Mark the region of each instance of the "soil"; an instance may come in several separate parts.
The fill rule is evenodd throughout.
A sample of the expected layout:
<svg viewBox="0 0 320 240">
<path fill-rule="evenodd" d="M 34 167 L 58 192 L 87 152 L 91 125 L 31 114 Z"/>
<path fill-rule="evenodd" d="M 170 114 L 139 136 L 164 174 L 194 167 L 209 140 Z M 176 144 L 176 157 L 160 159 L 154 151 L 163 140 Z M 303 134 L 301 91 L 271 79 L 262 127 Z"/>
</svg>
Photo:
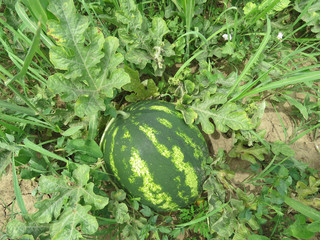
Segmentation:
<svg viewBox="0 0 320 240">
<path fill-rule="evenodd" d="M 280 107 L 277 114 L 272 107 L 268 106 L 262 119 L 259 129 L 266 129 L 266 134 L 265 139 L 270 142 L 273 142 L 278 140 L 285 141 L 285 135 L 280 119 L 279 121 L 278 113 L 281 117 L 282 121 L 285 126 L 288 136 L 294 135 L 295 123 L 292 118 L 288 113 L 291 110 L 284 106 Z M 12 169 L 10 165 L 0 179 L 0 231 L 5 231 L 5 226 L 11 217 L 19 212 L 19 208 L 16 202 L 13 186 Z M 320 172 L 320 137 L 314 141 L 310 135 L 306 135 L 290 146 L 296 151 L 295 158 L 309 164 L 309 166 L 319 170 Z M 221 148 L 228 152 L 232 149 L 233 143 L 233 139 L 219 132 L 218 131 L 208 137 L 212 143 L 212 152 L 217 153 L 218 149 Z M 35 199 L 32 195 L 32 191 L 36 186 L 35 182 L 27 180 L 20 180 L 20 186 L 26 207 L 29 213 L 35 212 L 36 210 L 33 206 Z M 240 183 L 249 176 L 247 170 L 250 164 L 249 162 L 233 158 L 230 164 L 231 169 L 235 171 L 235 176 L 234 180 L 235 184 Z"/>
<path fill-rule="evenodd" d="M 0 231 L 4 232 L 4 228 L 6 224 L 13 216 L 17 215 L 17 219 L 21 219 L 18 213 L 20 212 L 15 196 L 13 185 L 13 180 L 12 167 L 10 164 L 0 179 Z M 23 199 L 27 210 L 30 213 L 37 212 L 33 205 L 37 200 L 32 196 L 32 192 L 35 188 L 37 184 L 33 181 L 25 180 L 20 180 L 19 184 L 22 194 Z"/>
</svg>

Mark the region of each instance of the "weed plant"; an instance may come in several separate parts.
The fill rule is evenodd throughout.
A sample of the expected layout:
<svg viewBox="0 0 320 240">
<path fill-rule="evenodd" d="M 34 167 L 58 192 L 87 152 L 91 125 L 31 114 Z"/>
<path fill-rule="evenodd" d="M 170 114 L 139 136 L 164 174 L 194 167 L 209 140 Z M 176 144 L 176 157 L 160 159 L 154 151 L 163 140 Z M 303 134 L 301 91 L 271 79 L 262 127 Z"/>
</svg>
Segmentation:
<svg viewBox="0 0 320 240">
<path fill-rule="evenodd" d="M 319 138 L 320 117 L 319 84 L 320 75 L 319 64 L 319 38 L 320 6 L 317 0 L 210 1 L 206 0 L 191 1 L 181 0 L 110 0 L 106 1 L 90 0 L 0 0 L 0 7 L 0 173 L 4 172 L 10 163 L 13 167 L 13 186 L 19 212 L 14 212 L 1 231 L 0 239 L 107 239 L 178 239 L 243 239 L 256 240 L 279 239 L 310 239 L 320 232 L 319 170 L 312 169 L 295 157 L 291 145 L 308 133 L 314 142 Z M 207 176 L 200 199 L 188 208 L 161 215 L 130 196 L 113 184 L 105 169 L 99 144 L 106 122 L 115 117 L 125 104 L 147 99 L 161 99 L 173 102 L 182 113 L 187 124 L 197 123 L 206 135 L 218 131 L 233 136 L 234 146 L 228 154 L 221 149 L 204 164 Z M 285 141 L 269 142 L 265 140 L 265 131 L 257 131 L 267 104 L 275 108 L 282 103 L 290 104 L 296 127 L 293 135 L 287 134 L 284 124 Z M 250 163 L 250 176 L 237 186 L 234 182 L 234 173 L 228 165 L 229 158 L 239 158 Z M 38 187 L 34 190 L 36 213 L 29 213 L 23 201 L 19 179 L 37 182 Z M 246 187 L 247 183 L 259 190 L 251 193 Z"/>
</svg>

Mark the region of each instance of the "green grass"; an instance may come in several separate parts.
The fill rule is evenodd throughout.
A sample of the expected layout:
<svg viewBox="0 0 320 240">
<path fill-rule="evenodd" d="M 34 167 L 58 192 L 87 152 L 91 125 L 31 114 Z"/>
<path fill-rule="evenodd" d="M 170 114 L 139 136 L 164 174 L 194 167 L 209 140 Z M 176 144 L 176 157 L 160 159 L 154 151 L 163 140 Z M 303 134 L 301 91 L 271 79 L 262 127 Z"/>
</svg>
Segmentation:
<svg viewBox="0 0 320 240">
<path fill-rule="evenodd" d="M 196 239 L 229 239 L 233 237 L 240 239 L 307 239 L 319 233 L 319 169 L 312 169 L 295 157 L 291 147 L 307 135 L 316 143 L 319 139 L 320 89 L 319 40 L 313 19 L 320 19 L 315 0 L 305 2 L 301 10 L 295 6 L 302 1 L 268 0 L 257 3 L 241 1 L 204 1 L 162 0 L 62 1 L 69 6 L 62 11 L 61 4 L 52 5 L 55 1 L 26 0 L 16 1 L 2 0 L 0 10 L 0 174 L 11 163 L 13 167 L 13 186 L 23 222 L 16 220 L 13 214 L 0 239 L 24 237 L 34 239 L 41 233 L 60 240 L 67 231 L 76 239 L 81 235 L 88 239 L 103 239 L 106 234 L 113 238 L 148 239 L 176 239 L 178 235 Z M 206 135 L 219 130 L 234 139 L 230 154 L 221 149 L 202 165 L 207 175 L 200 200 L 207 206 L 194 213 L 196 205 L 173 213 L 157 213 L 119 189 L 105 169 L 98 144 L 102 140 L 105 127 L 128 103 L 128 99 L 135 101 L 154 98 L 173 102 L 182 113 L 187 123 L 198 123 Z M 284 141 L 267 142 L 263 131 L 256 131 L 266 108 L 265 102 L 274 109 L 282 126 Z M 41 183 L 36 195 L 39 214 L 30 214 L 24 203 L 18 182 L 22 178 Z M 249 162 L 250 167 L 245 169 L 251 176 L 235 186 L 234 171 L 228 160 L 233 156 Z M 291 110 L 289 114 L 294 124 L 293 135 L 288 134 L 286 123 L 281 119 L 279 104 L 287 104 Z M 49 194 L 51 203 L 60 204 L 57 196 L 64 195 L 60 212 L 44 211 L 43 195 Z M 83 196 L 78 198 L 74 191 L 77 187 L 91 193 L 96 200 L 109 201 L 107 206 L 95 204 Z M 74 216 L 74 225 L 63 225 L 61 221 Z M 260 188 L 258 192 L 247 191 L 245 183 Z M 57 183 L 60 187 L 46 188 L 44 182 Z M 33 231 L 32 225 L 38 226 L 39 232 Z M 276 38 L 279 32 L 283 33 L 283 39 Z M 222 34 L 228 34 L 229 38 L 225 41 Z M 311 8 L 315 17 L 310 18 Z M 85 218 L 88 224 L 80 223 Z M 186 213 L 190 219 L 185 221 Z"/>
</svg>

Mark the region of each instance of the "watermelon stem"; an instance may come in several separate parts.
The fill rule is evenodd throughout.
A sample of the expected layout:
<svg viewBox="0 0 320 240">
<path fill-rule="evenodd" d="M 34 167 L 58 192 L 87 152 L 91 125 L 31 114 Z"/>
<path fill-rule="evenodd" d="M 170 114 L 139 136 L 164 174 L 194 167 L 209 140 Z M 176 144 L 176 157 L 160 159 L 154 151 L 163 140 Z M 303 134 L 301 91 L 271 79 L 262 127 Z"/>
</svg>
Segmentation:
<svg viewBox="0 0 320 240">
<path fill-rule="evenodd" d="M 125 112 L 120 110 L 118 110 L 117 113 L 118 114 L 122 115 L 123 118 L 126 119 L 130 116 L 130 113 Z"/>
<path fill-rule="evenodd" d="M 106 133 L 110 127 L 110 125 L 114 122 L 116 118 L 112 118 L 108 123 L 105 128 L 101 138 L 99 146 L 100 146 L 100 149 L 103 149 L 103 143 L 105 136 Z M 125 119 L 127 119 L 130 115 L 131 114 L 120 110 L 118 110 L 117 113 L 118 116 L 119 114 Z"/>
<path fill-rule="evenodd" d="M 115 118 L 112 118 L 108 123 L 105 128 L 101 138 L 99 146 L 100 146 L 100 149 L 103 149 L 103 144 L 105 137 L 105 135 L 107 131 L 110 127 L 110 126 L 115 120 Z"/>
</svg>

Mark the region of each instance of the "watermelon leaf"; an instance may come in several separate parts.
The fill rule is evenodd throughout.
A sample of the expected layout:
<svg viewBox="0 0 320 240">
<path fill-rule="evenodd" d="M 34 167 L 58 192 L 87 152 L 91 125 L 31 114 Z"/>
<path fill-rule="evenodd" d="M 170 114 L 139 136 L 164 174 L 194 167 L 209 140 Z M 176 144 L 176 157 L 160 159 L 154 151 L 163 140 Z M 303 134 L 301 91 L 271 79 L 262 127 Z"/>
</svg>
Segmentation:
<svg viewBox="0 0 320 240">
<path fill-rule="evenodd" d="M 228 103 L 224 105 L 221 108 L 214 112 L 213 117 L 213 119 L 217 127 L 217 129 L 221 131 L 221 132 L 225 132 L 230 128 L 234 130 L 248 130 L 252 128 L 252 124 L 245 111 L 241 109 L 241 107 L 234 103 Z"/>
<path fill-rule="evenodd" d="M 57 45 L 50 48 L 50 58 L 56 69 L 63 70 L 63 73 L 57 73 L 48 78 L 48 88 L 52 90 L 55 94 L 60 94 L 63 101 L 76 101 L 75 108 L 75 114 L 81 117 L 94 114 L 99 111 L 105 110 L 105 106 L 103 101 L 105 97 L 113 97 L 113 91 L 115 87 L 119 89 L 130 81 L 129 77 L 122 68 L 118 68 L 118 65 L 124 60 L 122 55 L 116 52 L 119 45 L 118 39 L 114 37 L 110 37 L 104 38 L 103 34 L 98 28 L 90 27 L 88 17 L 78 14 L 72 0 L 58 0 L 50 2 L 48 9 L 56 16 L 57 20 L 49 20 L 48 23 L 49 34 L 56 40 Z"/>
<path fill-rule="evenodd" d="M 148 99 L 152 97 L 156 97 L 159 95 L 158 88 L 152 79 L 148 79 L 142 82 L 140 82 L 139 72 L 130 68 L 126 66 L 125 70 L 129 75 L 131 79 L 131 82 L 123 86 L 123 89 L 127 91 L 132 92 L 131 94 L 126 96 L 125 99 L 129 102 L 135 102 Z"/>
<path fill-rule="evenodd" d="M 207 94 L 202 101 L 198 99 L 193 103 L 191 107 L 198 115 L 198 121 L 201 125 L 204 131 L 208 134 L 214 133 L 214 126 L 210 119 L 212 119 L 218 130 L 222 132 L 227 132 L 230 128 L 234 130 L 248 130 L 252 128 L 252 124 L 245 111 L 241 107 L 234 103 L 229 102 L 225 104 L 220 108 L 216 109 L 210 109 L 218 104 L 222 104 L 226 101 L 226 97 L 218 93 L 217 94 L 211 95 Z"/>
<path fill-rule="evenodd" d="M 128 212 L 128 208 L 126 204 L 124 203 L 122 203 L 114 202 L 114 205 L 112 209 L 114 217 L 115 215 L 115 217 L 116 222 L 121 224 L 126 222 L 130 220 L 130 216 Z"/>
<path fill-rule="evenodd" d="M 43 232 L 45 232 L 49 230 L 48 226 L 45 224 L 39 224 L 35 222 L 32 221 L 27 223 L 22 222 L 18 219 L 14 219 L 8 223 L 6 227 L 7 230 L 7 234 L 10 239 L 38 239 L 38 236 Z"/>
<path fill-rule="evenodd" d="M 186 106 L 181 103 L 178 102 L 176 105 L 176 109 L 180 111 L 183 115 L 184 119 L 187 124 L 193 124 L 193 123 L 197 117 L 198 116 L 196 112 L 191 108 Z"/>
<path fill-rule="evenodd" d="M 66 209 L 61 215 L 58 220 L 52 224 L 50 233 L 53 238 L 58 239 L 66 239 L 62 236 L 74 236 L 70 239 L 80 238 L 82 237 L 80 233 L 77 229 L 77 226 L 81 225 L 80 226 L 82 233 L 87 234 L 92 234 L 96 232 L 98 228 L 98 223 L 95 217 L 87 213 L 92 207 L 87 205 L 86 206 L 82 206 L 78 204 L 74 206 L 76 207 Z"/>
<path fill-rule="evenodd" d="M 237 146 L 232 149 L 229 153 L 229 156 L 235 158 L 235 157 L 239 157 L 243 160 L 249 161 L 250 162 L 254 164 L 255 163 L 257 158 L 259 161 L 263 161 L 265 159 L 264 154 L 268 154 L 268 151 L 265 146 L 256 145 L 256 144 L 252 147 L 249 148 L 244 146 L 243 144 L 238 144 Z"/>
<path fill-rule="evenodd" d="M 39 182 L 39 190 L 41 193 L 52 194 L 51 198 L 40 201 L 35 204 L 35 206 L 39 210 L 31 216 L 37 223 L 49 223 L 54 220 L 54 222 L 51 226 L 51 237 L 57 239 L 65 239 L 61 236 L 72 236 L 72 239 L 78 239 L 81 235 L 77 228 L 80 224 L 81 231 L 86 234 L 92 234 L 98 229 L 98 223 L 96 218 L 88 214 L 91 209 L 95 209 L 99 210 L 104 208 L 108 204 L 109 198 L 95 194 L 93 190 L 94 185 L 92 182 L 88 183 L 90 175 L 90 168 L 86 165 L 78 165 L 72 175 L 73 181 L 64 176 L 57 177 L 51 176 L 41 176 Z"/>
<path fill-rule="evenodd" d="M 166 21 L 159 17 L 153 17 L 152 22 L 150 22 L 147 18 L 142 16 L 142 14 L 133 0 L 119 0 L 120 7 L 116 12 L 115 17 L 119 28 L 118 31 L 120 42 L 128 49 L 125 56 L 126 60 L 136 65 L 139 69 L 144 69 L 149 64 L 153 65 L 154 75 L 161 76 L 165 70 L 163 57 L 174 55 L 174 53 L 170 48 L 167 41 L 163 39 L 164 35 L 168 33 L 169 31 Z"/>
</svg>

